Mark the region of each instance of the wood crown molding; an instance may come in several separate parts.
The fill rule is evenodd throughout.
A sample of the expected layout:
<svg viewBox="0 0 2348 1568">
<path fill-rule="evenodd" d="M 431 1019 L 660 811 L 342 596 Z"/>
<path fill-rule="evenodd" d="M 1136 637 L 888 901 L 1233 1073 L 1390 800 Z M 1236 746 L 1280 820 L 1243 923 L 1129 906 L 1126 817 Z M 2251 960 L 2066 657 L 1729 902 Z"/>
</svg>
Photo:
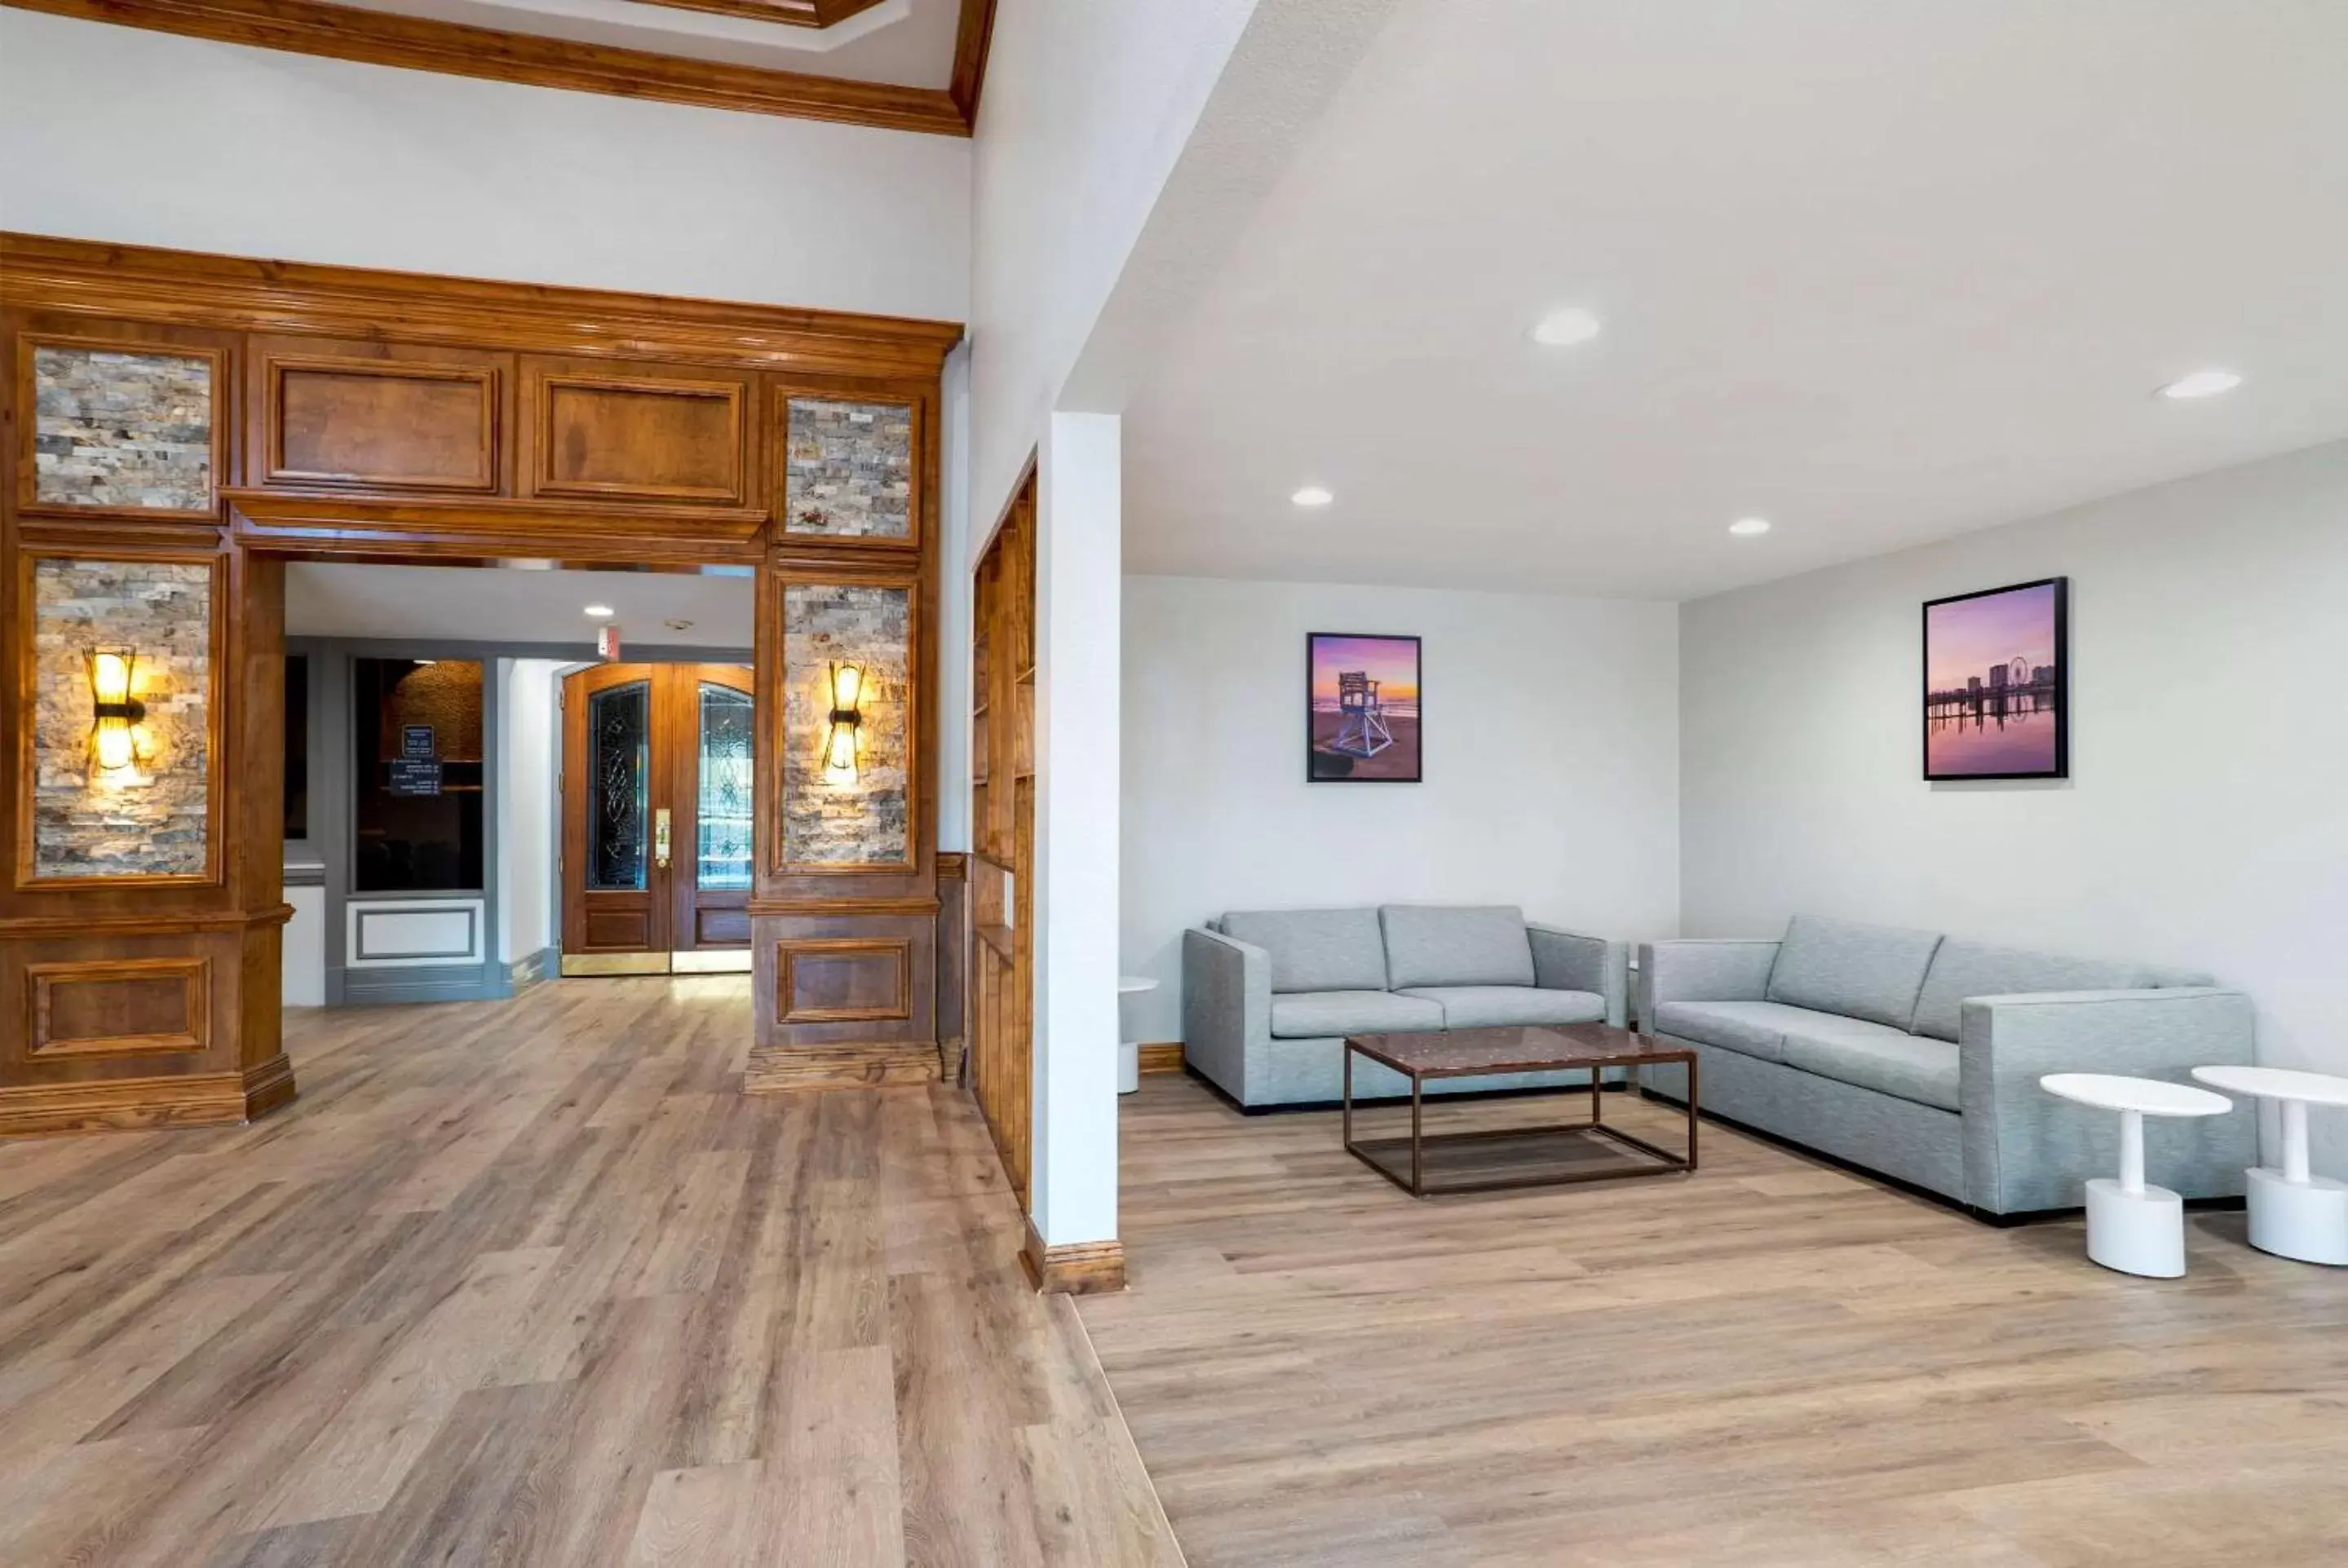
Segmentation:
<svg viewBox="0 0 2348 1568">
<path fill-rule="evenodd" d="M 949 96 L 966 125 L 974 134 L 994 22 L 996 0 L 963 0 Z"/>
<path fill-rule="evenodd" d="M 312 0 L 0 0 L 15 8 L 296 53 L 549 87 L 928 134 L 967 137 L 972 128 L 951 90 L 834 78 L 520 33 Z"/>
<path fill-rule="evenodd" d="M 639 0 L 644 4 L 730 15 L 819 30 L 834 26 L 879 5 L 883 0 Z"/>
<path fill-rule="evenodd" d="M 10 307 L 224 330 L 374 339 L 574 356 L 648 359 L 836 374 L 934 376 L 964 332 L 960 323 L 254 259 L 0 231 L 0 274 Z"/>
<path fill-rule="evenodd" d="M 1120 1292 L 1127 1287 L 1126 1261 L 1121 1240 L 1110 1240 L 1051 1246 L 1045 1245 L 1031 1216 L 1027 1221 L 1020 1259 L 1030 1281 L 1040 1293 L 1081 1295 Z"/>
</svg>

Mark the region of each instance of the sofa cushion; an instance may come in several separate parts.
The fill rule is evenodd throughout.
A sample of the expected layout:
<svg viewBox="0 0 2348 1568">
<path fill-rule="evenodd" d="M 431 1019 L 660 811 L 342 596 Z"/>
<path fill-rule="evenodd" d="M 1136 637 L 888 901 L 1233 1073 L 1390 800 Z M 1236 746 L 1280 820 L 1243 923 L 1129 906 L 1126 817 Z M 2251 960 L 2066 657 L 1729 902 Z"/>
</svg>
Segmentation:
<svg viewBox="0 0 2348 1568">
<path fill-rule="evenodd" d="M 1433 1031 L 1444 1029 L 1444 1012 L 1439 1003 L 1379 990 L 1351 989 L 1275 995 L 1271 1007 L 1271 1032 L 1275 1039 L 1300 1039 L 1388 1032 Z"/>
<path fill-rule="evenodd" d="M 1437 1002 L 1442 1008 L 1447 1030 L 1526 1025 L 1558 1025 L 1604 1020 L 1606 999 L 1597 992 L 1509 986 L 1421 987 L 1399 994 Z"/>
<path fill-rule="evenodd" d="M 2154 972 L 2135 962 L 2088 959 L 1951 939 L 1938 948 L 1919 997 L 1912 1026 L 1914 1033 L 1951 1042 L 1959 1040 L 1962 1003 L 1968 998 L 2042 992 L 2130 989 L 2156 983 Z"/>
<path fill-rule="evenodd" d="M 1903 1030 L 1910 1026 L 1926 974 L 1942 938 L 1937 933 L 1859 924 L 1801 916 L 1792 919 L 1773 968 L 1766 995 L 1771 1001 L 1878 1022 Z"/>
<path fill-rule="evenodd" d="M 1373 907 L 1344 909 L 1232 912 L 1224 916 L 1220 928 L 1232 938 L 1263 949 L 1270 957 L 1272 988 L 1274 993 L 1385 989 L 1387 984 L 1378 912 Z"/>
<path fill-rule="evenodd" d="M 1862 1020 L 1837 1017 L 1828 1024 L 1788 1029 L 1785 1036 L 1783 1061 L 1787 1066 L 1903 1100 L 1954 1112 L 1960 1111 L 1959 1084 L 1960 1050 L 1956 1045 Z"/>
<path fill-rule="evenodd" d="M 1658 1004 L 1649 1027 L 1658 1031 L 1771 1061 L 1781 1061 L 1787 1029 L 1825 1020 L 1829 1017 L 1780 1003 L 1763 1001 L 1668 1001 Z"/>
<path fill-rule="evenodd" d="M 1378 912 L 1383 926 L 1388 984 L 1398 990 L 1412 987 L 1533 986 L 1536 977 L 1531 948 L 1521 910 L 1514 907 L 1386 906 Z"/>
</svg>

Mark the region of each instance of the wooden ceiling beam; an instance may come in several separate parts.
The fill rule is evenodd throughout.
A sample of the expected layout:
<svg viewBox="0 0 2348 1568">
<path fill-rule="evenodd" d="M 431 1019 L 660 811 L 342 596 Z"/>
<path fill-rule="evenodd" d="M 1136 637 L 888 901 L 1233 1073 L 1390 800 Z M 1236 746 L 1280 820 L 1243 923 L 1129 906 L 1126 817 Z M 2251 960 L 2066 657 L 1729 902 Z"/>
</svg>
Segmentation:
<svg viewBox="0 0 2348 1568">
<path fill-rule="evenodd" d="M 812 76 L 494 29 L 312 0 L 0 0 L 15 8 L 327 57 L 543 87 L 928 134 L 968 137 L 973 124 L 956 91 Z M 991 0 L 964 0 L 963 32 L 969 32 L 972 9 L 983 7 L 991 23 Z M 967 97 L 974 108 L 977 89 L 973 75 Z M 955 87 L 963 83 L 958 46 Z M 976 53 L 983 70 L 984 49 L 983 36 Z"/>
</svg>

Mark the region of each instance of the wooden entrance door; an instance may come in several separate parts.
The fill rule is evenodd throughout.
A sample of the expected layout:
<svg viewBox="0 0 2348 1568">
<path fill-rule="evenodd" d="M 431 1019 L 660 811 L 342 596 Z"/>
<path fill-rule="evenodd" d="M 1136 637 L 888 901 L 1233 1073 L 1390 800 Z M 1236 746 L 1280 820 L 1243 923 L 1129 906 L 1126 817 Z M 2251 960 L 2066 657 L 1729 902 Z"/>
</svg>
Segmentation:
<svg viewBox="0 0 2348 1568">
<path fill-rule="evenodd" d="M 748 897 L 751 882 L 754 707 L 752 671 L 738 665 L 611 664 L 576 672 L 565 679 L 562 783 L 562 971 L 565 975 L 744 971 L 750 968 Z"/>
</svg>

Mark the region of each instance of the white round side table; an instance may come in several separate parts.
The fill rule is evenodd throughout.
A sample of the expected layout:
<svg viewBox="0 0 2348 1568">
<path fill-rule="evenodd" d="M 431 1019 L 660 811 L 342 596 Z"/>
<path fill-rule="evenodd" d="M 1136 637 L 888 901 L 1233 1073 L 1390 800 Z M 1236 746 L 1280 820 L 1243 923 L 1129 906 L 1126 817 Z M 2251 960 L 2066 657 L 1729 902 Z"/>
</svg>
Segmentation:
<svg viewBox="0 0 2348 1568">
<path fill-rule="evenodd" d="M 1139 1042 L 1136 1040 L 1120 1040 L 1119 1094 L 1131 1093 L 1138 1089 L 1138 1057 Z M 1155 978 L 1120 975 L 1118 981 L 1118 997 L 1156 989 L 1159 982 Z"/>
<path fill-rule="evenodd" d="M 2246 1172 L 2250 1245 L 2279 1256 L 2329 1265 L 2348 1266 L 2348 1184 L 2310 1173 L 2308 1106 L 2348 1107 L 2348 1079 L 2302 1071 L 2249 1066 L 2221 1065 L 2193 1068 L 2193 1077 L 2218 1089 L 2278 1102 L 2282 1130 L 2282 1168 L 2254 1166 Z"/>
<path fill-rule="evenodd" d="M 2093 1178 L 2086 1183 L 2087 1252 L 2091 1260 L 2116 1271 L 2153 1277 L 2178 1277 L 2186 1273 L 2181 1197 L 2176 1192 L 2146 1184 L 2144 1173 L 2144 1116 L 2150 1115 L 2192 1117 L 2228 1113 L 2232 1102 L 2207 1090 L 2161 1081 L 2092 1073 L 2055 1073 L 2040 1078 L 2041 1088 L 2059 1097 L 2122 1114 L 2121 1171 L 2118 1179 Z"/>
</svg>

